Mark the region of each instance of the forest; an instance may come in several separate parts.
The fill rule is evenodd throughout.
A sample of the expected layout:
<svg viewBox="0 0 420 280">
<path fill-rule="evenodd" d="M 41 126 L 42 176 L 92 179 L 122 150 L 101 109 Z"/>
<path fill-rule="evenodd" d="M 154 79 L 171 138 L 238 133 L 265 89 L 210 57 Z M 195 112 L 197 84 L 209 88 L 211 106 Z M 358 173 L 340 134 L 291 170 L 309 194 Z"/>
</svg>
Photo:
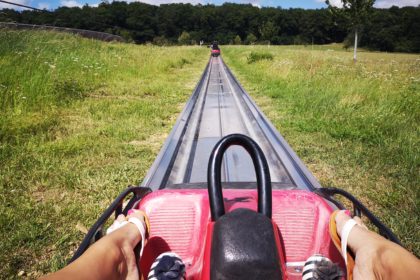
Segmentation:
<svg viewBox="0 0 420 280">
<path fill-rule="evenodd" d="M 151 43 L 159 45 L 188 44 L 196 44 L 202 41 L 206 43 L 216 40 L 221 44 L 250 44 L 301 45 L 339 43 L 344 42 L 344 48 L 352 45 L 353 36 L 346 19 L 333 14 L 327 9 L 308 10 L 302 9 L 289 9 L 266 7 L 260 8 L 249 5 L 226 3 L 220 6 L 210 5 L 170 4 L 156 6 L 138 2 L 114 2 L 103 2 L 96 7 L 86 5 L 81 8 L 77 7 L 61 7 L 51 12 L 46 11 L 19 11 L 8 9 L 0 10 L 0 22 L 10 22 L 67 27 L 106 32 L 122 36 L 128 41 L 139 43 Z M 359 43 L 361 47 L 372 50 L 395 52 L 420 52 L 420 6 L 399 8 L 394 6 L 388 9 L 372 9 L 369 19 L 360 31 Z"/>
</svg>

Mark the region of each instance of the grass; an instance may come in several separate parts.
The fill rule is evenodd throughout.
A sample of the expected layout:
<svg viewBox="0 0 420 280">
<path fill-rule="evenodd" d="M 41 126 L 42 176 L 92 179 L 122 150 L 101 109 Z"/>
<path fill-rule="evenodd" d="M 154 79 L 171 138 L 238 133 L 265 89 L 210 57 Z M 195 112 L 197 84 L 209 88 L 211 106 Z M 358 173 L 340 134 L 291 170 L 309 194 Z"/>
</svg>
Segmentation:
<svg viewBox="0 0 420 280">
<path fill-rule="evenodd" d="M 373 210 L 399 237 L 408 249 L 420 257 L 420 163 L 419 159 L 420 151 L 419 135 L 420 127 L 420 55 L 395 54 L 360 52 L 357 64 L 352 63 L 352 53 L 341 50 L 335 46 L 298 47 L 292 46 L 269 47 L 265 46 L 231 46 L 223 48 L 223 57 L 258 104 L 317 178 L 323 186 L 334 186 L 344 188 L 357 196 Z M 249 64 L 249 55 L 254 54 L 271 54 L 274 60 L 262 60 Z"/>
<path fill-rule="evenodd" d="M 248 64 L 254 63 L 263 60 L 273 60 L 273 56 L 271 53 L 267 52 L 257 52 L 251 51 L 251 53 L 247 56 L 247 60 Z"/>
<path fill-rule="evenodd" d="M 203 70 L 208 57 L 208 49 L 195 47 L 156 47 L 94 41 L 60 33 L 1 30 L 0 35 L 0 225 L 0 264 L 0 278 L 14 278 L 23 271 L 23 276 L 33 278 L 62 267 L 71 255 L 84 235 L 85 230 L 122 189 L 129 184 L 137 184 L 145 175 Z M 394 230 L 411 251 L 420 256 L 419 161 L 420 56 L 361 52 L 359 63 L 353 65 L 351 53 L 342 51 L 339 46 L 289 47 L 223 47 L 223 57 L 259 105 L 323 185 L 342 187 L 355 194 Z M 251 53 L 271 57 L 247 63 Z"/>
<path fill-rule="evenodd" d="M 169 48 L 116 43 L 106 43 L 61 33 L 0 30 L 0 213 L 0 253 L 0 278 L 15 278 L 19 273 L 30 279 L 61 268 L 69 258 L 84 235 L 84 228 L 89 227 L 110 202 L 129 184 L 138 184 L 152 163 L 175 120 L 198 80 L 208 58 L 208 49 L 196 47 L 173 47 Z"/>
</svg>

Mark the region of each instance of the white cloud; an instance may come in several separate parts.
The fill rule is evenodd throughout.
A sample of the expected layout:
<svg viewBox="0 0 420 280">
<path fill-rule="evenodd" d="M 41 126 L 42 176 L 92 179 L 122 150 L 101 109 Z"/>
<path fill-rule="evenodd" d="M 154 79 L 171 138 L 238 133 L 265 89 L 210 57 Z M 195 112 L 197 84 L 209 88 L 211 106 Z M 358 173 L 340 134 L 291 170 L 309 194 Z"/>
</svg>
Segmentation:
<svg viewBox="0 0 420 280">
<path fill-rule="evenodd" d="M 49 3 L 41 2 L 38 4 L 38 8 L 41 9 L 48 9 L 46 10 L 50 9 L 50 5 Z"/>
<path fill-rule="evenodd" d="M 396 6 L 400 7 L 407 6 L 416 6 L 420 5 L 420 0 L 377 0 L 374 6 L 378 8 L 388 8 L 392 6 Z"/>
<path fill-rule="evenodd" d="M 339 8 L 343 7 L 343 4 L 341 0 L 330 0 L 330 4 L 336 7 L 340 7 Z M 323 2 L 325 2 L 324 0 Z"/>
<path fill-rule="evenodd" d="M 27 8 L 20 7 L 15 5 L 12 5 L 0 2 L 0 9 L 6 8 L 11 9 L 22 10 Z M 24 5 L 28 5 L 29 7 L 30 1 L 31 0 L 16 0 L 12 1 L 9 2 L 11 2 Z"/>
<path fill-rule="evenodd" d="M 73 7 L 81 7 L 84 5 L 74 0 L 61 0 L 60 2 L 60 6 Z"/>
<path fill-rule="evenodd" d="M 341 0 L 330 0 L 330 4 L 333 6 L 337 7 L 342 8 L 343 4 Z M 316 2 L 323 3 L 325 3 L 325 0 L 316 0 Z"/>
</svg>

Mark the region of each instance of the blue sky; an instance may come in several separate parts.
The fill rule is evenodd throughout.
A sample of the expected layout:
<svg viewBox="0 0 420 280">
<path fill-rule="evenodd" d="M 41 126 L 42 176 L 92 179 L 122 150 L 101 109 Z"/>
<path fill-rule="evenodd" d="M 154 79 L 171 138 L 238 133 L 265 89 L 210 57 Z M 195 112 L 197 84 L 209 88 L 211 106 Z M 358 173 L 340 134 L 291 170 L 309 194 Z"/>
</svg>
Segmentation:
<svg viewBox="0 0 420 280">
<path fill-rule="evenodd" d="M 250 3 L 257 6 L 269 6 L 276 7 L 280 6 L 284 8 L 297 7 L 310 9 L 326 7 L 323 0 L 232 0 L 228 1 L 220 0 L 126 0 L 126 2 L 131 2 L 136 1 L 145 2 L 150 4 L 173 3 L 182 2 L 195 4 L 200 3 L 204 4 L 208 3 L 215 4 L 222 4 L 223 2 Z M 101 0 L 7 0 L 9 1 L 43 9 L 54 9 L 60 6 L 70 6 L 68 7 L 80 6 L 87 4 L 94 6 L 101 2 Z M 400 6 L 416 6 L 420 5 L 420 0 L 376 0 L 375 6 L 379 8 L 387 8 L 393 5 Z M 0 8 L 14 8 L 6 4 L 0 2 Z M 333 0 L 330 2 L 336 2 L 339 6 L 340 0 Z"/>
</svg>

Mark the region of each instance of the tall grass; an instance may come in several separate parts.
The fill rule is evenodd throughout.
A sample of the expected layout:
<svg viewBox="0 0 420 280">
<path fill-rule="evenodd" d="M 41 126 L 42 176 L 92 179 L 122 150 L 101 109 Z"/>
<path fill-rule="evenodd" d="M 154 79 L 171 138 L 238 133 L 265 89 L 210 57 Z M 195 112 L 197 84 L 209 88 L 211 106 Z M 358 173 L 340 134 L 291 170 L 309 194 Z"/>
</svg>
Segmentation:
<svg viewBox="0 0 420 280">
<path fill-rule="evenodd" d="M 361 52 L 358 64 L 352 64 L 350 53 L 328 46 L 318 47 L 314 50 L 309 47 L 235 47 L 223 48 L 225 59 L 272 121 L 324 186 L 333 186 L 345 188 L 360 198 L 396 232 L 406 246 L 419 256 L 420 252 L 420 179 L 420 145 L 419 140 L 420 124 L 420 55 L 410 55 Z M 251 64 L 247 63 L 249 55 L 254 52 L 267 52 L 273 54 L 274 60 L 264 60 Z"/>
<path fill-rule="evenodd" d="M 248 64 L 254 63 L 263 60 L 273 60 L 273 56 L 271 53 L 267 52 L 257 52 L 251 51 L 251 53 L 247 56 L 247 60 Z"/>
<path fill-rule="evenodd" d="M 116 43 L 106 43 L 61 33 L 0 30 L 0 237 L 0 278 L 14 278 L 20 273 L 27 277 L 32 278 L 62 267 L 84 235 L 84 231 L 120 191 L 130 184 L 138 184 L 146 173 L 203 70 L 208 57 L 208 50 L 197 47 L 173 47 L 169 48 Z"/>
<path fill-rule="evenodd" d="M 15 278 L 20 272 L 30 279 L 62 267 L 84 235 L 84 230 L 126 185 L 139 182 L 146 173 L 200 75 L 208 57 L 208 50 L 195 47 L 157 47 L 98 42 L 60 33 L 1 30 L 0 35 L 0 193 L 0 237 L 0 278 Z M 252 46 L 223 48 L 223 56 L 258 103 L 324 186 L 339 186 L 353 192 L 372 208 L 400 237 L 408 248 L 419 255 L 419 110 L 420 56 L 360 52 L 360 62 L 353 66 L 350 53 L 338 51 L 336 46 L 305 48 Z M 250 53 L 270 53 L 273 59 L 260 59 L 248 64 Z"/>
</svg>

